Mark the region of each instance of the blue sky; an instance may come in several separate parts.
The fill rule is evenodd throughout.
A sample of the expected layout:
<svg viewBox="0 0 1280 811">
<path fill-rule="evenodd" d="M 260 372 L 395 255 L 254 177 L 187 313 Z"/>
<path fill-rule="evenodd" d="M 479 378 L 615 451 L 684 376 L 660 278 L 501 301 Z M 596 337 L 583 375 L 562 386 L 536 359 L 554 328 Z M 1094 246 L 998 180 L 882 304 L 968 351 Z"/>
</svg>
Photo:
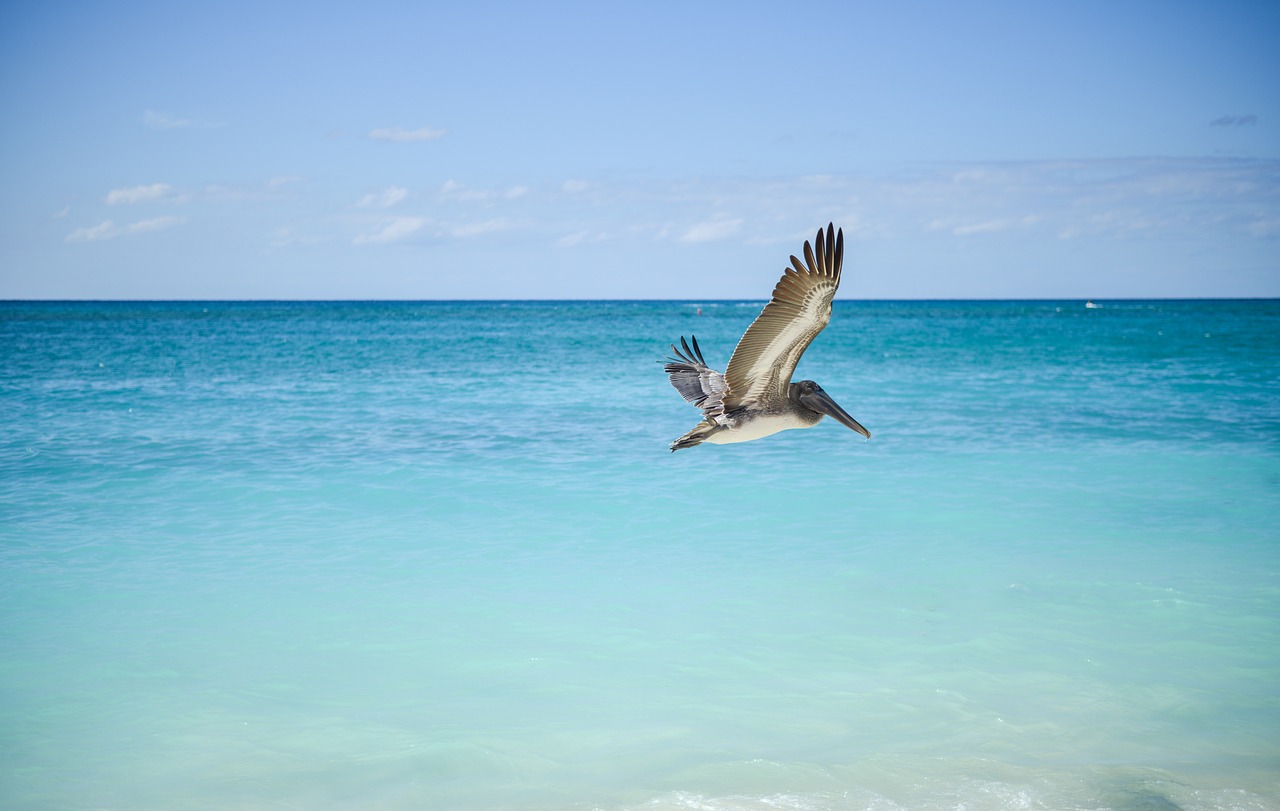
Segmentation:
<svg viewBox="0 0 1280 811">
<path fill-rule="evenodd" d="M 55 0 L 0 9 L 0 298 L 764 298 L 800 242 L 830 220 L 848 237 L 843 298 L 1280 296 L 1280 4 L 1251 2 L 555 3 L 68 3 Z"/>
</svg>

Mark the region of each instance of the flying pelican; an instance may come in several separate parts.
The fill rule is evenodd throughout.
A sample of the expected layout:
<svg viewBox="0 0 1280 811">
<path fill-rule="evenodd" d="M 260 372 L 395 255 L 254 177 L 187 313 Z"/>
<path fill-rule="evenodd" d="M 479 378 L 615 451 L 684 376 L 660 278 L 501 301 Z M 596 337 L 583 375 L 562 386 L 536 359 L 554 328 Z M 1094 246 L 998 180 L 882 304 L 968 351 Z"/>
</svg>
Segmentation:
<svg viewBox="0 0 1280 811">
<path fill-rule="evenodd" d="M 804 245 L 805 264 L 793 255 L 768 304 L 740 339 L 723 375 L 707 366 L 695 336 L 691 345 L 681 336 L 682 350 L 671 344 L 673 355 L 663 367 L 672 384 L 685 400 L 702 409 L 703 418 L 693 429 L 670 444 L 671 452 L 704 443 L 723 444 L 754 440 L 788 429 L 813 427 L 826 415 L 868 438 L 871 433 L 843 410 L 818 384 L 810 380 L 790 381 L 801 355 L 830 320 L 832 301 L 839 285 L 843 255 L 843 234 L 829 224 L 825 236 L 820 228 L 815 239 L 817 256 L 807 240 Z"/>
</svg>

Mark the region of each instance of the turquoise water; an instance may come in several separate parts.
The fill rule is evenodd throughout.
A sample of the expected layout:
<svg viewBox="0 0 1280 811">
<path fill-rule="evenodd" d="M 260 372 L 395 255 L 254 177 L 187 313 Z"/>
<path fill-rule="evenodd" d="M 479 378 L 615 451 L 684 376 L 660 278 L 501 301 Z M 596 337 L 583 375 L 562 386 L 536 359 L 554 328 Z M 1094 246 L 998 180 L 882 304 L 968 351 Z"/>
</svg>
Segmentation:
<svg viewBox="0 0 1280 811">
<path fill-rule="evenodd" d="M 972 302 L 842 302 L 800 366 L 874 433 L 870 442 L 831 422 L 745 444 L 666 451 L 699 416 L 669 386 L 657 362 L 679 335 L 693 333 L 719 369 L 762 302 L 274 303 L 5 303 L 0 316 L 0 807 L 31 809 L 715 809 L 1136 809 L 1280 809 L 1280 301 Z"/>
</svg>

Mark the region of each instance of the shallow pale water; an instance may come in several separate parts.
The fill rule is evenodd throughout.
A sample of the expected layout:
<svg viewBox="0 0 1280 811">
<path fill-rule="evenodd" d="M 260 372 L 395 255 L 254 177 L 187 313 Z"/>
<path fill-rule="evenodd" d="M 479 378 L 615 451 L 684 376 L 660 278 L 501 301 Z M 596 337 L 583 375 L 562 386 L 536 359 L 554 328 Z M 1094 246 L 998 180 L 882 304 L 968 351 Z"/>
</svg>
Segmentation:
<svg viewBox="0 0 1280 811">
<path fill-rule="evenodd" d="M 666 445 L 696 422 L 657 364 L 669 342 L 693 332 L 719 369 L 761 302 L 489 303 L 3 303 L 0 317 L 0 806 L 29 809 L 815 809 L 1142 809 L 1280 809 L 1280 302 L 877 302 L 843 302 L 800 366 L 874 433 L 869 443 L 833 422 L 744 444 L 668 453 Z"/>
</svg>

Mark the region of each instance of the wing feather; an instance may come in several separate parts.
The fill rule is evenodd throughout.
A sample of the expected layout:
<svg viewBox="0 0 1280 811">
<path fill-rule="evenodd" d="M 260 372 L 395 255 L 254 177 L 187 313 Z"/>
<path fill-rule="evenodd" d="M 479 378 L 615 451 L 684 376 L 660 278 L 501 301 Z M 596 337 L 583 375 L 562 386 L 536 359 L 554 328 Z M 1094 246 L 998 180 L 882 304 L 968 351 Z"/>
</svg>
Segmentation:
<svg viewBox="0 0 1280 811">
<path fill-rule="evenodd" d="M 723 374 L 707 366 L 695 336 L 691 336 L 692 346 L 682 337 L 681 344 L 683 349 L 671 346 L 673 354 L 664 366 L 664 371 L 668 374 L 671 383 L 684 399 L 703 410 L 704 416 L 713 417 L 722 413 L 722 397 L 727 388 Z"/>
<path fill-rule="evenodd" d="M 820 228 L 815 239 L 816 253 L 807 240 L 804 245 L 805 263 L 791 255 L 791 267 L 787 268 L 774 290 L 770 301 L 743 335 L 734 351 L 724 375 L 729 390 L 722 396 L 723 408 L 732 409 L 752 400 L 786 395 L 792 376 L 802 354 L 830 320 L 832 301 L 839 285 L 843 255 L 843 233 L 829 224 L 825 236 Z"/>
</svg>

